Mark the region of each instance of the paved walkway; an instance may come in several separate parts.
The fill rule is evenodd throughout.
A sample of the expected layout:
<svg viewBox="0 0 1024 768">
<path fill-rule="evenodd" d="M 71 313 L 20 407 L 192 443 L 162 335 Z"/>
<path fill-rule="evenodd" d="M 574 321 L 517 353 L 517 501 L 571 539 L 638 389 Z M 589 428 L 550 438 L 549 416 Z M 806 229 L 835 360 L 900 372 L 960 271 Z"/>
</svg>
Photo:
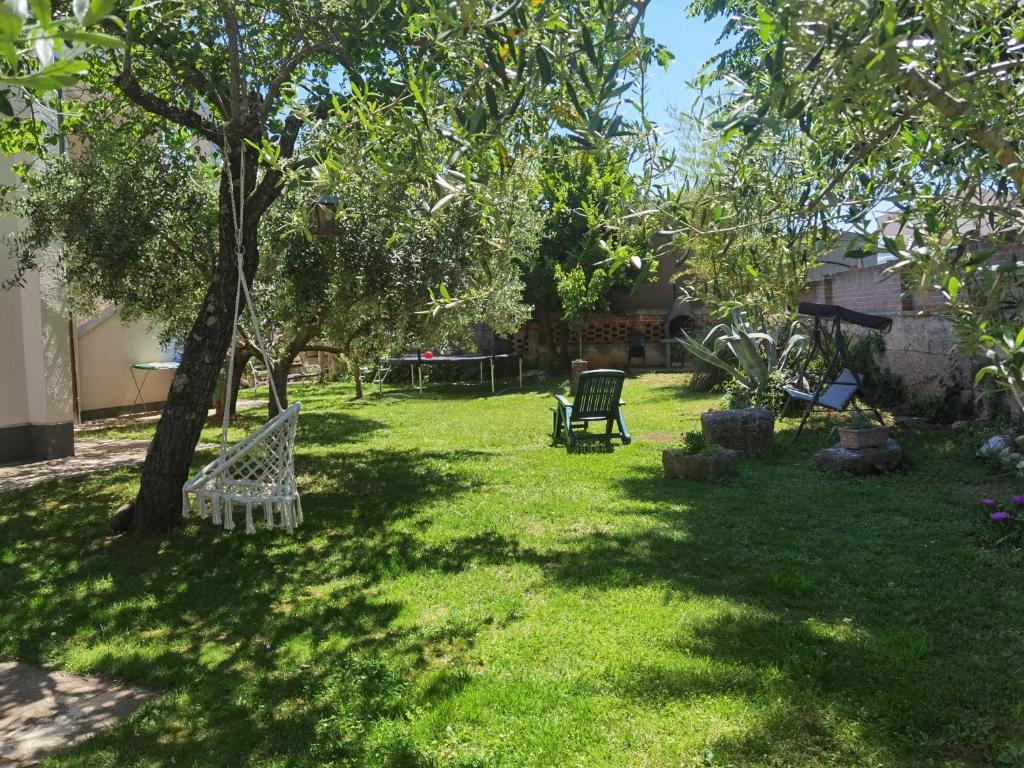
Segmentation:
<svg viewBox="0 0 1024 768">
<path fill-rule="evenodd" d="M 90 432 L 115 428 L 121 428 L 139 424 L 153 423 L 159 420 L 163 411 L 149 411 L 144 413 L 129 414 L 100 419 L 92 419 L 75 426 L 76 437 L 80 435 L 86 435 Z M 237 402 L 237 411 L 241 412 L 256 408 L 267 408 L 267 400 L 246 399 L 240 398 Z M 216 411 L 211 408 L 208 412 L 208 422 L 216 417 Z M 221 420 L 217 419 L 215 423 L 219 424 Z"/>
<path fill-rule="evenodd" d="M 145 458 L 150 442 L 146 440 L 94 440 L 80 439 L 75 441 L 75 455 L 51 460 L 0 465 L 0 491 L 28 488 L 55 479 L 70 479 L 116 468 L 141 464 Z M 214 444 L 201 443 L 196 447 L 200 449 L 217 448 Z"/>
<path fill-rule="evenodd" d="M 91 439 L 87 436 L 92 431 L 157 421 L 160 416 L 160 412 L 136 416 L 128 416 L 87 422 L 75 429 L 75 455 L 52 460 L 6 464 L 0 464 L 0 491 L 28 488 L 55 479 L 70 479 L 116 468 L 141 464 L 144 460 L 149 446 L 149 440 L 105 439 Z M 239 412 L 265 406 L 267 401 L 239 399 L 238 404 Z M 200 443 L 198 449 L 216 448 L 216 444 Z M 210 410 L 209 417 L 213 419 L 214 411 Z"/>
<path fill-rule="evenodd" d="M 117 685 L 94 677 L 79 677 L 41 669 L 17 662 L 0 662 L 0 768 L 10 768 L 32 765 L 52 753 L 81 743 L 100 730 L 112 727 L 132 714 L 154 694 L 138 688 Z"/>
</svg>

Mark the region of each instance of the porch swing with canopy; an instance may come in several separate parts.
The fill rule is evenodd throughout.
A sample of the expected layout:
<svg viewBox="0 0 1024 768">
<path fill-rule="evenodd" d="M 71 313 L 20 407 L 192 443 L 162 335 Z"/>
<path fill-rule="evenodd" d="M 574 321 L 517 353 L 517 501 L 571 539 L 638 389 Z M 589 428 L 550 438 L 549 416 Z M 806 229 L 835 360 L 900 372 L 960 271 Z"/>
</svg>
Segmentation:
<svg viewBox="0 0 1024 768">
<path fill-rule="evenodd" d="M 230 448 L 227 441 L 231 407 L 224 408 L 219 455 L 185 483 L 182 490 L 182 513 L 187 520 L 191 511 L 190 497 L 194 497 L 196 513 L 201 517 L 211 516 L 214 524 L 222 524 L 228 531 L 235 528 L 234 511 L 245 509 L 245 533 L 255 533 L 254 510 L 257 516 L 261 510 L 267 528 L 282 527 L 290 533 L 304 520 L 294 472 L 294 448 L 297 420 L 301 405 L 298 401 L 283 410 L 273 376 L 268 376 L 270 394 L 277 406 L 278 414 Z M 245 164 L 243 151 L 240 169 L 239 201 L 234 193 L 235 186 L 229 161 L 227 166 L 236 246 L 237 277 L 233 324 L 226 379 L 226 404 L 231 402 L 231 386 L 238 342 L 238 322 L 243 297 L 253 329 L 253 337 L 267 370 L 271 370 L 271 359 L 261 332 L 253 300 L 244 273 L 244 249 L 241 241 L 244 216 Z"/>
<path fill-rule="evenodd" d="M 808 404 L 793 441 L 798 440 L 809 417 L 816 410 L 844 411 L 850 406 L 860 413 L 865 412 L 857 403 L 858 394 L 862 397 L 864 376 L 855 369 L 849 358 L 849 354 L 842 328 L 843 322 L 884 333 L 893 325 L 891 318 L 858 312 L 838 305 L 800 302 L 797 314 L 814 319 L 810 342 L 800 373 L 791 384 L 783 387 L 789 399 Z M 813 384 L 808 380 L 807 373 L 810 364 L 817 356 L 827 361 L 823 375 Z M 881 426 L 884 421 L 876 407 L 864 403 Z"/>
</svg>

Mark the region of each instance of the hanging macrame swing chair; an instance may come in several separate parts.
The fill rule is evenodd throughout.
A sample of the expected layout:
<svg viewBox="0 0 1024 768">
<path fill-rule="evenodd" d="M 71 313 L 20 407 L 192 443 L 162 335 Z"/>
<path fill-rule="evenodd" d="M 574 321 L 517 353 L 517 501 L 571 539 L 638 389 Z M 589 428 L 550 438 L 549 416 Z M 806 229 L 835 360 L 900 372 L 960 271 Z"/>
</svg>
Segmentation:
<svg viewBox="0 0 1024 768">
<path fill-rule="evenodd" d="M 270 394 L 277 406 L 278 414 L 239 442 L 229 447 L 227 439 L 230 420 L 231 387 L 237 347 L 238 322 L 243 296 L 252 325 L 254 339 L 268 371 L 273 367 L 260 328 L 251 294 L 244 273 L 244 249 L 242 243 L 242 227 L 244 219 L 244 200 L 237 200 L 229 161 L 227 160 L 236 247 L 237 279 L 231 347 L 229 351 L 224 412 L 218 457 L 199 471 L 183 485 L 183 514 L 186 519 L 192 514 L 190 497 L 194 498 L 195 512 L 201 517 L 211 517 L 214 524 L 222 524 L 227 531 L 235 528 L 234 512 L 244 510 L 246 534 L 255 533 L 255 520 L 262 515 L 267 528 L 285 528 L 289 534 L 303 521 L 303 514 L 294 474 L 294 447 L 297 422 L 301 404 L 297 402 L 283 410 L 273 376 L 268 377 Z M 240 172 L 239 198 L 245 194 L 245 168 L 243 151 Z"/>
</svg>

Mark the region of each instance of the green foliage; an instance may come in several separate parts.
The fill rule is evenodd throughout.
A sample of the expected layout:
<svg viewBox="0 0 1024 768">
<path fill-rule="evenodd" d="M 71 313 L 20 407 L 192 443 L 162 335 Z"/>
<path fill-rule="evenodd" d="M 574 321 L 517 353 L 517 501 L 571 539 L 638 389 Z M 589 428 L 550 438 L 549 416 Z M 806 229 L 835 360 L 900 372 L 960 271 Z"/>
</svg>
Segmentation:
<svg viewBox="0 0 1024 768">
<path fill-rule="evenodd" d="M 892 408 L 905 403 L 905 393 L 902 380 L 888 368 L 882 368 L 879 362 L 879 356 L 885 353 L 885 337 L 878 333 L 869 333 L 847 342 L 848 356 L 853 369 L 862 375 L 863 385 L 862 394 L 866 402 L 880 408 Z"/>
<path fill-rule="evenodd" d="M 692 430 L 683 434 L 683 445 L 685 450 L 691 454 L 696 454 L 702 452 L 706 446 L 703 432 L 699 430 Z"/>
<path fill-rule="evenodd" d="M 837 225 L 865 236 L 856 249 L 861 255 L 881 250 L 897 256 L 890 268 L 922 292 L 943 288 L 958 321 L 968 351 L 991 353 L 996 361 L 988 372 L 1013 392 L 1019 371 L 1004 337 L 1015 338 L 1024 324 L 1020 297 L 1024 284 L 1024 261 L 1020 260 L 1024 142 L 1024 100 L 1018 55 L 1024 23 L 1024 6 L 999 0 L 940 0 L 912 5 L 891 0 L 842 0 L 825 4 L 811 0 L 784 0 L 757 4 L 743 0 L 697 0 L 694 10 L 732 15 L 729 30 L 739 35 L 705 80 L 729 78 L 730 98 L 718 115 L 726 135 L 753 142 L 786 140 L 798 131 L 812 152 L 803 176 L 809 181 L 805 210 L 827 210 Z M 873 232 L 874 214 L 882 210 L 889 218 L 880 236 Z"/>
<path fill-rule="evenodd" d="M 607 272 L 599 268 L 594 270 L 589 277 L 581 266 L 576 264 L 567 273 L 560 264 L 556 264 L 554 274 L 557 292 L 562 308 L 562 317 L 573 329 L 582 330 L 585 326 L 585 313 L 600 306 L 606 296 L 607 285 L 610 281 Z"/>
<path fill-rule="evenodd" d="M 759 382 L 755 388 L 751 389 L 736 379 L 731 379 L 723 384 L 722 408 L 728 410 L 752 407 L 759 407 L 768 409 L 778 416 L 782 415 L 789 397 L 782 388 L 787 383 L 786 376 L 780 371 L 776 370 L 771 372 L 763 382 Z"/>
<path fill-rule="evenodd" d="M 867 429 L 879 426 L 877 422 L 866 413 L 861 411 L 854 411 L 847 416 L 846 425 L 853 429 Z"/>
<path fill-rule="evenodd" d="M 87 55 L 91 49 L 114 49 L 123 47 L 123 41 L 100 30 L 104 24 L 120 24 L 120 20 L 111 14 L 117 4 L 116 0 L 76 0 L 70 3 L 72 14 L 54 15 L 50 0 L 6 0 L 0 3 L 0 116 L 9 118 L 22 111 L 24 97 L 42 97 L 51 92 L 74 85 L 88 70 Z M 14 100 L 19 109 L 11 101 L 12 91 L 22 97 Z"/>
<path fill-rule="evenodd" d="M 101 101 L 94 101 L 75 122 L 77 133 L 88 141 L 88 150 L 75 160 L 45 154 L 23 170 L 25 195 L 8 197 L 3 206 L 27 222 L 11 243 L 18 268 L 10 284 L 19 282 L 26 270 L 37 268 L 41 255 L 55 250 L 76 310 L 89 317 L 99 305 L 116 304 L 125 320 L 141 318 L 155 326 L 164 340 L 183 337 L 192 321 L 202 296 L 203 283 L 214 267 L 218 250 L 216 169 L 196 154 L 187 137 L 175 131 L 163 132 L 157 121 L 139 115 L 133 120 L 117 120 Z"/>
<path fill-rule="evenodd" d="M 427 347 L 440 350 L 467 346 L 471 325 L 485 322 L 499 334 L 511 334 L 526 320 L 528 309 L 521 300 L 522 288 L 516 264 L 535 249 L 539 223 L 522 191 L 531 189 L 527 175 L 493 179 L 488 192 L 493 206 L 477 205 L 474 198 L 461 198 L 429 214 L 419 206 L 420 187 L 393 177 L 390 167 L 366 166 L 337 188 L 339 203 L 331 236 L 317 237 L 311 246 L 322 258 L 330 298 L 323 310 L 325 335 L 357 360 L 368 360 L 378 355 Z M 378 182 L 392 180 L 389 196 L 382 198 L 375 192 Z M 431 312 L 423 311 L 431 295 L 439 302 Z"/>
<path fill-rule="evenodd" d="M 686 452 L 691 455 L 714 455 L 719 452 L 720 447 L 716 445 L 711 445 L 707 444 L 702 431 L 698 430 L 692 430 L 683 434 L 683 447 Z"/>
<path fill-rule="evenodd" d="M 774 326 L 789 319 L 806 286 L 808 269 L 815 267 L 836 236 L 830 218 L 824 211 L 807 209 L 806 203 L 814 182 L 807 177 L 813 151 L 806 141 L 794 133 L 776 137 L 766 134 L 753 144 L 730 140 L 702 125 L 692 129 L 687 121 L 683 129 L 691 144 L 681 155 L 678 167 L 679 187 L 665 208 L 676 223 L 675 245 L 687 254 L 682 271 L 675 277 L 685 285 L 689 295 L 703 302 L 713 316 L 726 317 L 731 309 L 738 306 L 753 314 L 757 322 Z"/>
<path fill-rule="evenodd" d="M 559 315 L 577 330 L 583 330 L 585 313 L 606 308 L 610 291 L 632 289 L 651 278 L 653 269 L 652 222 L 641 217 L 628 218 L 642 202 L 638 181 L 630 170 L 630 155 L 626 147 L 604 147 L 590 151 L 574 150 L 563 138 L 555 137 L 547 142 L 540 155 L 540 207 L 544 218 L 541 239 L 535 256 L 524 264 L 527 300 L 543 312 Z"/>
<path fill-rule="evenodd" d="M 989 363 L 978 371 L 977 381 L 981 382 L 987 377 L 993 378 L 1009 391 L 1021 409 L 1024 410 L 1024 328 L 1017 330 L 1010 325 L 990 329 L 985 322 L 979 325 L 981 334 L 979 341 L 985 348 Z"/>
<path fill-rule="evenodd" d="M 738 309 L 731 309 L 731 323 L 717 325 L 709 331 L 703 341 L 698 341 L 684 332 L 680 341 L 686 351 L 703 362 L 722 369 L 743 389 L 752 392 L 769 386 L 773 374 L 786 370 L 791 358 L 799 355 L 807 342 L 807 338 L 798 324 L 794 323 L 785 329 L 770 333 L 765 330 L 757 331 L 750 323 L 745 312 Z"/>
</svg>

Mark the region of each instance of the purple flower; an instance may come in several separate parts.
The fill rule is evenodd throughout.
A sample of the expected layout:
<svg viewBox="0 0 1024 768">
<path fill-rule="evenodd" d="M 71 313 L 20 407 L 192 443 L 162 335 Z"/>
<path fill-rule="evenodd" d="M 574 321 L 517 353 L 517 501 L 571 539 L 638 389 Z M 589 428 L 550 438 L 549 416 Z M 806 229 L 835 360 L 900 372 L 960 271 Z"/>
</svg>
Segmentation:
<svg viewBox="0 0 1024 768">
<path fill-rule="evenodd" d="M 995 505 L 996 503 L 995 499 L 989 498 L 980 499 L 983 506 L 990 507 Z"/>
<path fill-rule="evenodd" d="M 1012 496 L 1012 500 L 1015 505 L 1024 505 L 1024 494 L 1016 494 Z"/>
<path fill-rule="evenodd" d="M 990 514 L 989 516 L 991 520 L 996 521 L 1004 521 L 1010 519 L 1010 514 L 1005 511 L 998 511 Z"/>
</svg>

